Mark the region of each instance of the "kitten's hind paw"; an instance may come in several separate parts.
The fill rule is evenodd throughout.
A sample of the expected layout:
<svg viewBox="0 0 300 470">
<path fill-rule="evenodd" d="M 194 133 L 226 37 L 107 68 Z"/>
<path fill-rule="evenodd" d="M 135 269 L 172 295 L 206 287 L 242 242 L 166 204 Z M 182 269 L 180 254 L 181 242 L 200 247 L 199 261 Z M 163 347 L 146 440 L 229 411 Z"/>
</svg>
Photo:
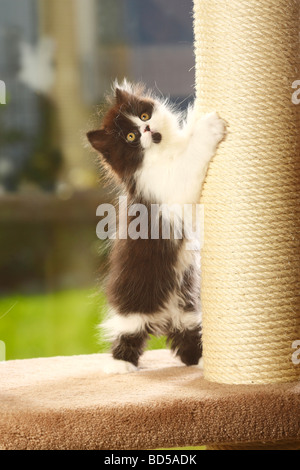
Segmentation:
<svg viewBox="0 0 300 470">
<path fill-rule="evenodd" d="M 138 370 L 138 368 L 131 363 L 126 361 L 121 360 L 117 360 L 112 357 L 110 357 L 102 367 L 101 366 L 102 371 L 108 375 L 117 374 L 125 374 L 134 372 Z"/>
<path fill-rule="evenodd" d="M 221 142 L 224 138 L 226 134 L 226 124 L 224 120 L 220 118 L 217 112 L 213 112 L 209 114 L 207 114 L 204 118 L 205 122 L 209 132 L 214 139 L 216 143 L 217 144 Z"/>
<path fill-rule="evenodd" d="M 198 363 L 197 367 L 203 370 L 204 366 L 204 364 L 203 357 L 201 357 Z"/>
</svg>

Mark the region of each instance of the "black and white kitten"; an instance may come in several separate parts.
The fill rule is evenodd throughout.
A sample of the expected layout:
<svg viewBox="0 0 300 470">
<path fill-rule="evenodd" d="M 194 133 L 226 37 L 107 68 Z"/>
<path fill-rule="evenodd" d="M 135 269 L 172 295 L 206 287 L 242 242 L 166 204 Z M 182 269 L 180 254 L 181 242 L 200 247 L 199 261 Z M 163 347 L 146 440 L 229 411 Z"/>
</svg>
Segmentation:
<svg viewBox="0 0 300 470">
<path fill-rule="evenodd" d="M 103 161 L 119 182 L 128 198 L 128 204 L 142 204 L 149 209 L 145 221 L 147 228 L 152 225 L 150 205 L 161 204 L 177 207 L 198 203 L 208 165 L 225 133 L 225 125 L 215 112 L 198 119 L 195 109 L 190 109 L 185 120 L 164 101 L 157 98 L 139 86 L 134 86 L 125 81 L 122 85 L 115 84 L 111 106 L 105 115 L 100 129 L 88 133 L 88 141 L 101 155 Z M 157 239 L 149 237 L 118 239 L 114 241 L 110 261 L 110 272 L 107 289 L 110 312 L 104 326 L 112 343 L 112 359 L 106 366 L 106 373 L 123 373 L 135 371 L 149 335 L 166 335 L 173 351 L 186 365 L 197 365 L 202 356 L 199 266 L 200 254 L 187 248 L 188 239 L 164 238 L 160 229 Z M 167 221 L 171 224 L 181 220 L 182 214 L 177 213 Z M 164 215 L 160 215 L 160 223 L 164 222 Z"/>
</svg>

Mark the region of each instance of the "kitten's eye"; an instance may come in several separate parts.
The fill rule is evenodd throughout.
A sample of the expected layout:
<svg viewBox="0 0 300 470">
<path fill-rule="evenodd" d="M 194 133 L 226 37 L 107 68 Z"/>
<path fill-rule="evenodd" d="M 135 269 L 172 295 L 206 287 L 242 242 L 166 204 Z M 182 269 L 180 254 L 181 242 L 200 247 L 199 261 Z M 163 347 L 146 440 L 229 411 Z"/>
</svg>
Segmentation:
<svg viewBox="0 0 300 470">
<path fill-rule="evenodd" d="M 142 121 L 147 121 L 151 118 L 150 117 L 148 113 L 143 113 L 140 118 L 141 118 Z"/>
<path fill-rule="evenodd" d="M 134 142 L 136 139 L 136 135 L 132 132 L 128 134 L 127 137 L 127 141 L 130 142 Z"/>
</svg>

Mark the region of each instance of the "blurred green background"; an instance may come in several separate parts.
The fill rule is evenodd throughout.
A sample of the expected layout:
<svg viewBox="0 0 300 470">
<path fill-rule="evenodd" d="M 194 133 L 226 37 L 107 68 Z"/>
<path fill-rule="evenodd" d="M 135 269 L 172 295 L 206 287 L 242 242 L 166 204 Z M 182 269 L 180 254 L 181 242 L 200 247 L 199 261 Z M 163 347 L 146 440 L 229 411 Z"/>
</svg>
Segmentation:
<svg viewBox="0 0 300 470">
<path fill-rule="evenodd" d="M 107 351 L 109 346 L 99 334 L 97 326 L 101 321 L 107 306 L 105 295 L 92 289 L 68 290 L 49 294 L 31 295 L 14 295 L 2 298 L 0 302 L 2 340 L 8 345 L 7 354 L 7 359 L 21 359 L 39 357 L 50 357 L 54 355 L 72 355 L 97 353 Z M 152 337 L 148 345 L 149 349 L 159 349 L 165 346 L 165 339 Z"/>
<path fill-rule="evenodd" d="M 86 147 L 84 138 L 85 132 L 98 125 L 105 96 L 115 78 L 144 82 L 158 93 L 168 97 L 181 108 L 185 108 L 194 95 L 194 69 L 192 14 L 192 0 L 27 0 L 0 0 L 0 79 L 6 83 L 6 104 L 0 105 L 0 340 L 6 343 L 6 360 L 63 355 L 91 354 L 107 350 L 107 345 L 98 337 L 97 326 L 102 320 L 107 308 L 103 282 L 107 268 L 107 247 L 96 237 L 96 210 L 99 204 L 110 201 L 112 197 L 111 189 L 104 186 L 94 154 Z M 149 348 L 165 347 L 164 338 L 150 340 Z"/>
</svg>

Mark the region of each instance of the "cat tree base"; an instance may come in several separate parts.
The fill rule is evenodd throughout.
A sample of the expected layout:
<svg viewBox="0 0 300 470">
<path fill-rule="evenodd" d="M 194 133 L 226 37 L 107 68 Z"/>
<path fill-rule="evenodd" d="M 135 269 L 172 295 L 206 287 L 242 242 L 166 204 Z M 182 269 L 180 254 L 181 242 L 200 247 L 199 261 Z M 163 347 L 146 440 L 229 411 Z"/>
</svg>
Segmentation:
<svg viewBox="0 0 300 470">
<path fill-rule="evenodd" d="M 249 443 L 239 444 L 228 444 L 209 446 L 206 447 L 206 450 L 214 451 L 221 450 L 223 451 L 228 450 L 237 450 L 235 451 L 245 450 L 247 451 L 254 450 L 256 451 L 261 450 L 269 451 L 274 450 L 300 450 L 300 441 L 280 441 L 276 442 Z"/>
<path fill-rule="evenodd" d="M 209 450 L 255 450 L 258 446 L 261 450 L 279 449 L 300 448 L 300 382 L 276 385 L 221 385 L 205 381 L 201 370 L 196 367 L 185 368 L 166 350 L 146 352 L 141 361 L 141 370 L 133 374 L 108 376 L 101 372 L 101 365 L 107 360 L 107 354 L 99 355 L 37 359 L 0 363 L 0 450 L 133 450 L 208 445 Z"/>
</svg>

